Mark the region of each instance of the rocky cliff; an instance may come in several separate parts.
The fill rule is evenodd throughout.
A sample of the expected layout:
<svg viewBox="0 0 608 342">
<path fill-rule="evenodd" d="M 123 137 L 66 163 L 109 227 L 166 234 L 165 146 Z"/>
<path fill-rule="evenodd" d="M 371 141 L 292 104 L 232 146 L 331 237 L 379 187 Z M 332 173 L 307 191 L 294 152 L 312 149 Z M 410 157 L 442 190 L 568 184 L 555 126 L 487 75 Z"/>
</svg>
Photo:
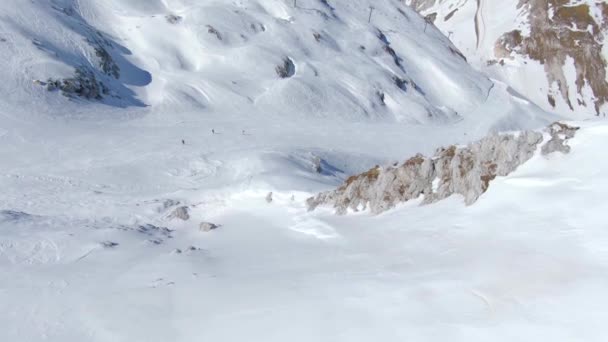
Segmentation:
<svg viewBox="0 0 608 342">
<path fill-rule="evenodd" d="M 604 1 L 540 0 L 497 1 L 479 0 L 405 0 L 410 6 L 432 20 L 472 61 L 492 75 L 508 83 L 518 91 L 530 97 L 546 109 L 564 114 L 579 113 L 605 116 L 608 112 L 607 52 L 605 42 L 608 31 L 608 4 Z"/>
<path fill-rule="evenodd" d="M 489 187 L 492 180 L 499 176 L 506 176 L 530 159 L 539 148 L 544 155 L 556 152 L 568 153 L 571 149 L 567 144 L 568 139 L 573 138 L 578 128 L 555 122 L 543 132 L 527 131 L 517 133 L 492 135 L 463 147 L 453 145 L 439 150 L 431 157 L 417 155 L 409 159 L 402 164 L 385 167 L 377 166 L 364 173 L 348 178 L 344 184 L 336 190 L 322 193 L 307 200 L 308 210 L 313 210 L 320 206 L 332 206 L 338 214 L 345 214 L 349 211 L 369 210 L 376 214 L 392 208 L 396 205 L 423 196 L 423 204 L 436 202 L 456 194 L 463 196 L 465 201 L 469 205 L 475 202 Z"/>
</svg>

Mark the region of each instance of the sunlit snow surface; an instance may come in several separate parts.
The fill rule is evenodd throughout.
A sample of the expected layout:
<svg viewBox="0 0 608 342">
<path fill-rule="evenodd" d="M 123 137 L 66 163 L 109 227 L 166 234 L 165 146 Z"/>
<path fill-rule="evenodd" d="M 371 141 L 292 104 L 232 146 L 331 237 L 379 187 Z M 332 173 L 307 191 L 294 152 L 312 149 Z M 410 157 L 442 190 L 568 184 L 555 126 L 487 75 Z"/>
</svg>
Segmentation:
<svg viewBox="0 0 608 342">
<path fill-rule="evenodd" d="M 427 207 L 412 202 L 377 217 L 362 212 L 339 218 L 327 209 L 308 214 L 303 201 L 316 192 L 338 186 L 346 177 L 379 164 L 397 163 L 416 153 L 432 153 L 438 146 L 475 140 L 491 131 L 542 127 L 551 117 L 500 83 L 492 82 L 446 51 L 446 41 L 435 31 L 424 33 L 421 19 L 407 9 L 413 23 L 404 22 L 394 0 L 376 4 L 375 18 L 426 95 L 389 88 L 392 60 L 381 53 L 357 56 L 359 37 L 374 37 L 374 28 L 366 24 L 369 1 L 337 2 L 331 11 L 322 2 L 298 0 L 300 9 L 291 9 L 292 1 L 100 1 L 78 1 L 82 16 L 132 53 L 124 56 L 127 76 L 116 81 L 129 97 L 100 104 L 67 99 L 33 85 L 32 78 L 71 72 L 64 57 L 87 60 L 86 43 L 70 28 L 56 24 L 49 3 L 3 1 L 0 49 L 10 67 L 1 69 L 0 109 L 0 341 L 332 341 L 605 341 L 608 312 L 608 235 L 604 218 L 608 163 L 601 153 L 608 142 L 608 125 L 600 121 L 573 123 L 581 126 L 569 155 L 537 156 L 509 177 L 497 179 L 475 205 L 466 208 L 458 196 Z M 294 58 L 298 69 L 292 79 L 278 80 L 273 67 L 285 53 Z M 266 31 L 244 42 L 238 40 L 242 18 L 265 24 Z M 30 44 L 33 35 L 46 37 L 62 52 L 53 56 Z M 311 28 L 339 37 L 332 46 L 317 46 Z M 229 35 L 227 46 L 208 39 L 207 22 Z M 369 104 L 375 87 L 384 87 L 387 97 L 386 109 Z M 190 221 L 169 219 L 173 207 L 190 206 Z M 170 13 L 184 15 L 182 26 L 169 26 L 163 17 Z M 222 225 L 209 233 L 198 231 L 202 221 Z M 340 19 L 324 19 L 305 8 L 316 8 Z M 427 109 L 446 114 L 428 118 Z M 50 1 L 54 6 L 65 6 L 72 1 Z M 318 81 L 314 76 L 313 67 L 322 73 Z M 273 191 L 272 204 L 264 199 Z"/>
<path fill-rule="evenodd" d="M 379 338 L 393 342 L 411 339 L 435 341 L 501 341 L 547 339 L 558 341 L 603 341 L 605 328 L 608 278 L 608 233 L 604 222 L 607 162 L 598 156 L 597 146 L 608 144 L 608 125 L 586 124 L 574 141 L 571 155 L 537 156 L 510 177 L 498 179 L 476 205 L 466 208 L 459 197 L 421 208 L 415 202 L 374 218 L 366 213 L 337 218 L 327 211 L 309 214 L 301 204 L 306 194 L 299 192 L 277 192 L 271 205 L 264 200 L 265 193 L 251 190 L 212 199 L 195 190 L 175 193 L 171 197 L 199 205 L 191 222 L 180 224 L 164 221 L 160 214 L 151 214 L 158 204 L 137 197 L 142 190 L 80 183 L 77 178 L 38 177 L 22 173 L 2 175 L 3 205 L 33 213 L 0 212 L 0 316 L 2 340 L 35 341 L 188 341 L 212 339 L 226 341 L 367 341 Z M 223 227 L 208 234 L 197 231 L 196 220 L 214 221 Z M 171 232 L 143 226 L 148 223 L 171 228 Z"/>
</svg>

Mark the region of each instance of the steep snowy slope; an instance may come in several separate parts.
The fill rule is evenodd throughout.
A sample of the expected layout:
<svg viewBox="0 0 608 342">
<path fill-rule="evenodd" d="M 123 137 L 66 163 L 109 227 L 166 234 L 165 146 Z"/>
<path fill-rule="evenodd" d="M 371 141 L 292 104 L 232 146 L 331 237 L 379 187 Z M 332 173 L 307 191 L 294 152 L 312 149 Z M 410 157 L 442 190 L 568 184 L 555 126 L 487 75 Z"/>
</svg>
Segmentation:
<svg viewBox="0 0 608 342">
<path fill-rule="evenodd" d="M 120 1 L 116 0 L 88 1 L 61 0 L 26 2 L 11 0 L 3 4 L 1 57 L 9 66 L 1 71 L 3 94 L 12 94 L 2 100 L 11 105 L 33 106 L 37 110 L 56 114 L 68 106 L 71 112 L 89 111 L 89 106 L 71 106 L 58 93 L 122 107 L 151 106 L 152 110 L 193 111 L 239 116 L 318 117 L 341 118 L 351 121 L 379 120 L 389 122 L 422 123 L 442 123 L 459 121 L 468 116 L 474 121 L 491 120 L 497 121 L 506 116 L 519 117 L 522 125 L 540 112 L 518 98 L 471 68 L 452 44 L 437 30 L 424 30 L 424 20 L 398 1 L 384 1 L 375 5 L 372 22 L 368 24 L 369 2 L 298 0 L 295 8 L 290 0 L 215 1 Z M 491 98 L 500 98 L 501 107 L 489 106 Z M 49 101 L 61 107 L 48 106 Z"/>
<path fill-rule="evenodd" d="M 586 115 L 593 114 L 605 116 L 608 112 L 608 86 L 607 69 L 608 52 L 605 42 L 608 31 L 608 5 L 605 1 L 589 0 L 529 0 L 507 1 L 471 0 L 407 0 L 406 2 L 434 22 L 467 56 L 480 69 L 512 86 L 532 99 L 543 108 L 567 115 L 579 114 Z"/>
<path fill-rule="evenodd" d="M 344 178 L 379 163 L 384 164 L 443 145 L 466 142 L 485 136 L 490 131 L 540 127 L 548 123 L 548 115 L 506 86 L 473 70 L 439 31 L 424 28 L 424 20 L 397 0 L 377 4 L 371 19 L 365 2 L 298 1 L 295 9 L 291 1 L 270 0 L 229 2 L 219 1 L 62 1 L 42 2 L 3 2 L 1 58 L 10 66 L 1 70 L 0 115 L 4 116 L 0 128 L 3 195 L 0 202 L 6 209 L 84 217 L 113 217 L 124 221 L 156 219 L 141 203 L 183 197 L 213 197 L 209 193 L 231 194 L 246 191 L 318 191 L 341 182 Z M 316 172 L 318 163 L 324 166 L 322 172 Z"/>
</svg>

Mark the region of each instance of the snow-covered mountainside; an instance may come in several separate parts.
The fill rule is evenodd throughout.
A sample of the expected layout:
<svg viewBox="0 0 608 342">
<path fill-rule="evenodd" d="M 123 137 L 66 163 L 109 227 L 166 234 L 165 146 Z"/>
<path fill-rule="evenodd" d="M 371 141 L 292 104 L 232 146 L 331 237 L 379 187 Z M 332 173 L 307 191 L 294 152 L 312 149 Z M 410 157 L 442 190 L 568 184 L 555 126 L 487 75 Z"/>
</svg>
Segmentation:
<svg viewBox="0 0 608 342">
<path fill-rule="evenodd" d="M 236 116 L 266 116 L 271 115 L 307 118 L 342 118 L 352 121 L 378 120 L 388 122 L 425 123 L 456 122 L 469 115 L 472 120 L 498 120 L 503 116 L 525 117 L 535 112 L 517 97 L 469 66 L 456 48 L 437 30 L 424 31 L 424 20 L 398 1 L 387 1 L 377 4 L 369 24 L 368 2 L 330 2 L 315 0 L 286 1 L 280 0 L 236 1 L 132 1 L 114 0 L 92 1 L 59 0 L 27 2 L 9 0 L 3 6 L 1 57 L 9 66 L 0 71 L 2 93 L 11 95 L 6 102 L 19 106 L 42 103 L 40 111 L 53 111 L 46 104 L 50 101 L 64 107 L 68 101 L 59 95 L 98 101 L 118 107 L 141 106 L 183 111 L 195 110 L 206 113 L 231 113 Z M 506 104 L 497 115 L 488 116 L 488 99 L 498 97 Z M 68 112 L 82 112 L 80 104 Z"/>
<path fill-rule="evenodd" d="M 608 113 L 608 83 L 607 72 L 608 48 L 605 43 L 608 32 L 608 5 L 605 1 L 591 0 L 529 0 L 507 1 L 473 0 L 405 0 L 409 5 L 423 14 L 446 34 L 478 68 L 498 79 L 502 80 L 530 98 L 545 109 L 567 115 L 579 114 L 584 115 L 594 114 L 604 116 Z"/>
<path fill-rule="evenodd" d="M 378 215 L 366 211 L 342 217 L 322 208 L 310 213 L 305 201 L 376 165 L 392 165 L 418 153 L 430 156 L 439 146 L 466 145 L 492 134 L 541 129 L 562 118 L 535 105 L 530 90 L 519 91 L 494 72 L 491 77 L 466 61 L 464 51 L 401 0 L 0 0 L 0 211 L 0 341 L 40 342 L 205 341 L 497 341 L 534 340 L 603 342 L 607 303 L 608 236 L 601 216 L 606 208 L 603 198 L 608 190 L 607 161 L 597 156 L 608 142 L 608 126 L 602 121 L 571 122 L 580 129 L 568 143 L 571 153 L 544 155 L 532 148 L 523 152 L 528 161 L 509 174 L 499 173 L 476 203 L 468 207 L 459 193 L 420 208 L 421 196 Z"/>
</svg>

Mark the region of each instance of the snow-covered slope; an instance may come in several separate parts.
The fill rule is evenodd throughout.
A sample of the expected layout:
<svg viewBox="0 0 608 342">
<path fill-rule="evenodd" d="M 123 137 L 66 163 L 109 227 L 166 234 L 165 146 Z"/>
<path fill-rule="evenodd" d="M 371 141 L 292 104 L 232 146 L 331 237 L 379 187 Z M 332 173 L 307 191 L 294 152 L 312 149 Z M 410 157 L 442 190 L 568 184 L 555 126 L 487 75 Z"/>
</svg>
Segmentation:
<svg viewBox="0 0 608 342">
<path fill-rule="evenodd" d="M 245 191 L 319 191 L 336 184 L 349 175 L 420 152 L 430 152 L 437 146 L 470 141 L 484 136 L 490 131 L 545 126 L 549 116 L 501 82 L 493 81 L 471 68 L 439 31 L 423 27 L 424 20 L 397 0 L 376 5 L 370 24 L 365 2 L 298 1 L 295 9 L 291 1 L 269 0 L 229 2 L 217 1 L 64 1 L 2 3 L 2 57 L 10 67 L 0 69 L 3 81 L 0 87 L 0 114 L 3 118 L 0 130 L 3 183 L 5 190 L 0 202 L 6 209 L 48 214 L 107 217 L 124 220 L 154 220 L 140 203 L 169 198 L 208 196 L 209 192 L 234 193 Z M 66 96 L 32 80 L 50 79 L 76 82 L 80 88 L 67 88 Z M 275 69 L 287 58 L 294 64 L 281 79 Z M 84 80 L 75 79 L 74 67 L 84 69 Z M 318 162 L 326 166 L 323 173 L 313 172 Z"/>
<path fill-rule="evenodd" d="M 407 339 L 430 341 L 502 341 L 548 339 L 555 341 L 604 342 L 608 283 L 608 233 L 604 225 L 605 195 L 608 190 L 606 158 L 598 158 L 598 147 L 608 145 L 608 126 L 604 123 L 586 123 L 572 142 L 570 155 L 537 156 L 509 177 L 499 178 L 477 204 L 467 208 L 459 197 L 427 206 L 408 205 L 380 216 L 358 215 L 338 218 L 330 212 L 307 213 L 298 192 L 292 202 L 290 192 L 276 193 L 272 205 L 265 202 L 263 193 L 247 192 L 224 198 L 221 203 L 198 202 L 193 215 L 224 225 L 217 230 L 206 234 L 184 224 L 171 231 L 161 228 L 170 223 L 158 220 L 154 226 L 143 224 L 154 215 L 121 222 L 119 216 L 95 218 L 107 208 L 92 205 L 86 199 L 118 190 L 100 187 L 96 195 L 92 189 L 76 198 L 71 211 L 45 212 L 32 202 L 29 207 L 19 200 L 10 203 L 28 212 L 0 211 L 0 339 L 8 341 L 191 341 L 195 340 L 252 341 L 402 341 Z M 70 189 L 84 189 L 84 183 L 20 176 L 30 187 L 23 187 L 23 202 L 43 182 Z M 70 198 L 47 190 L 46 196 L 57 209 Z M 164 208 L 161 202 L 139 202 L 144 208 Z M 3 190 L 14 191 L 7 183 L 12 176 L 3 175 Z M 129 206 L 128 197 L 123 194 L 123 205 Z M 74 217 L 75 210 L 88 216 Z"/>
<path fill-rule="evenodd" d="M 120 107 L 149 106 L 154 110 L 185 111 L 241 117 L 342 118 L 351 121 L 381 120 L 386 122 L 429 123 L 455 122 L 467 117 L 474 121 L 491 120 L 498 121 L 506 115 L 521 118 L 520 125 L 539 112 L 470 67 L 449 40 L 436 30 L 424 30 L 422 18 L 398 1 L 385 1 L 375 5 L 372 22 L 368 24 L 369 2 L 298 0 L 295 8 L 289 0 L 227 1 L 123 1 L 113 0 L 91 1 L 60 0 L 33 2 L 11 0 L 3 3 L 1 57 L 7 64 L 0 74 L 3 80 L 0 91 L 11 96 L 2 99 L 9 104 L 56 114 L 69 107 L 69 113 L 89 111 L 91 106 L 72 106 L 56 91 L 47 93 L 47 88 L 60 88 L 74 97 L 84 97 Z M 498 108 L 489 105 L 496 96 L 504 103 Z M 280 66 L 286 68 L 282 79 L 278 74 Z M 62 87 L 65 79 L 71 82 L 68 87 Z"/>
<path fill-rule="evenodd" d="M 400 1 L 248 0 L 223 1 L 167 0 L 25 1 L 5 0 L 0 7 L 0 155 L 0 341 L 310 341 L 429 340 L 482 341 L 542 336 L 560 340 L 601 341 L 594 332 L 605 320 L 605 236 L 599 216 L 606 190 L 605 161 L 596 158 L 608 135 L 602 122 L 584 122 L 568 156 L 536 157 L 508 178 L 499 178 L 475 206 L 466 208 L 458 197 L 423 208 L 406 205 L 376 217 L 364 213 L 342 218 L 323 211 L 307 213 L 304 201 L 313 194 L 336 187 L 350 175 L 446 145 L 467 143 L 494 131 L 540 128 L 555 119 L 505 83 L 490 78 L 468 65 L 448 39 Z M 211 232 L 200 231 L 202 221 L 222 225 Z"/>
<path fill-rule="evenodd" d="M 406 2 L 434 22 L 458 46 L 474 65 L 488 74 L 507 83 L 546 109 L 570 116 L 577 114 L 587 116 L 594 114 L 604 116 L 608 113 L 608 86 L 607 69 L 608 52 L 605 42 L 608 31 L 608 5 L 605 1 L 587 0 L 535 0 L 501 1 L 479 0 L 407 0 Z"/>
</svg>

